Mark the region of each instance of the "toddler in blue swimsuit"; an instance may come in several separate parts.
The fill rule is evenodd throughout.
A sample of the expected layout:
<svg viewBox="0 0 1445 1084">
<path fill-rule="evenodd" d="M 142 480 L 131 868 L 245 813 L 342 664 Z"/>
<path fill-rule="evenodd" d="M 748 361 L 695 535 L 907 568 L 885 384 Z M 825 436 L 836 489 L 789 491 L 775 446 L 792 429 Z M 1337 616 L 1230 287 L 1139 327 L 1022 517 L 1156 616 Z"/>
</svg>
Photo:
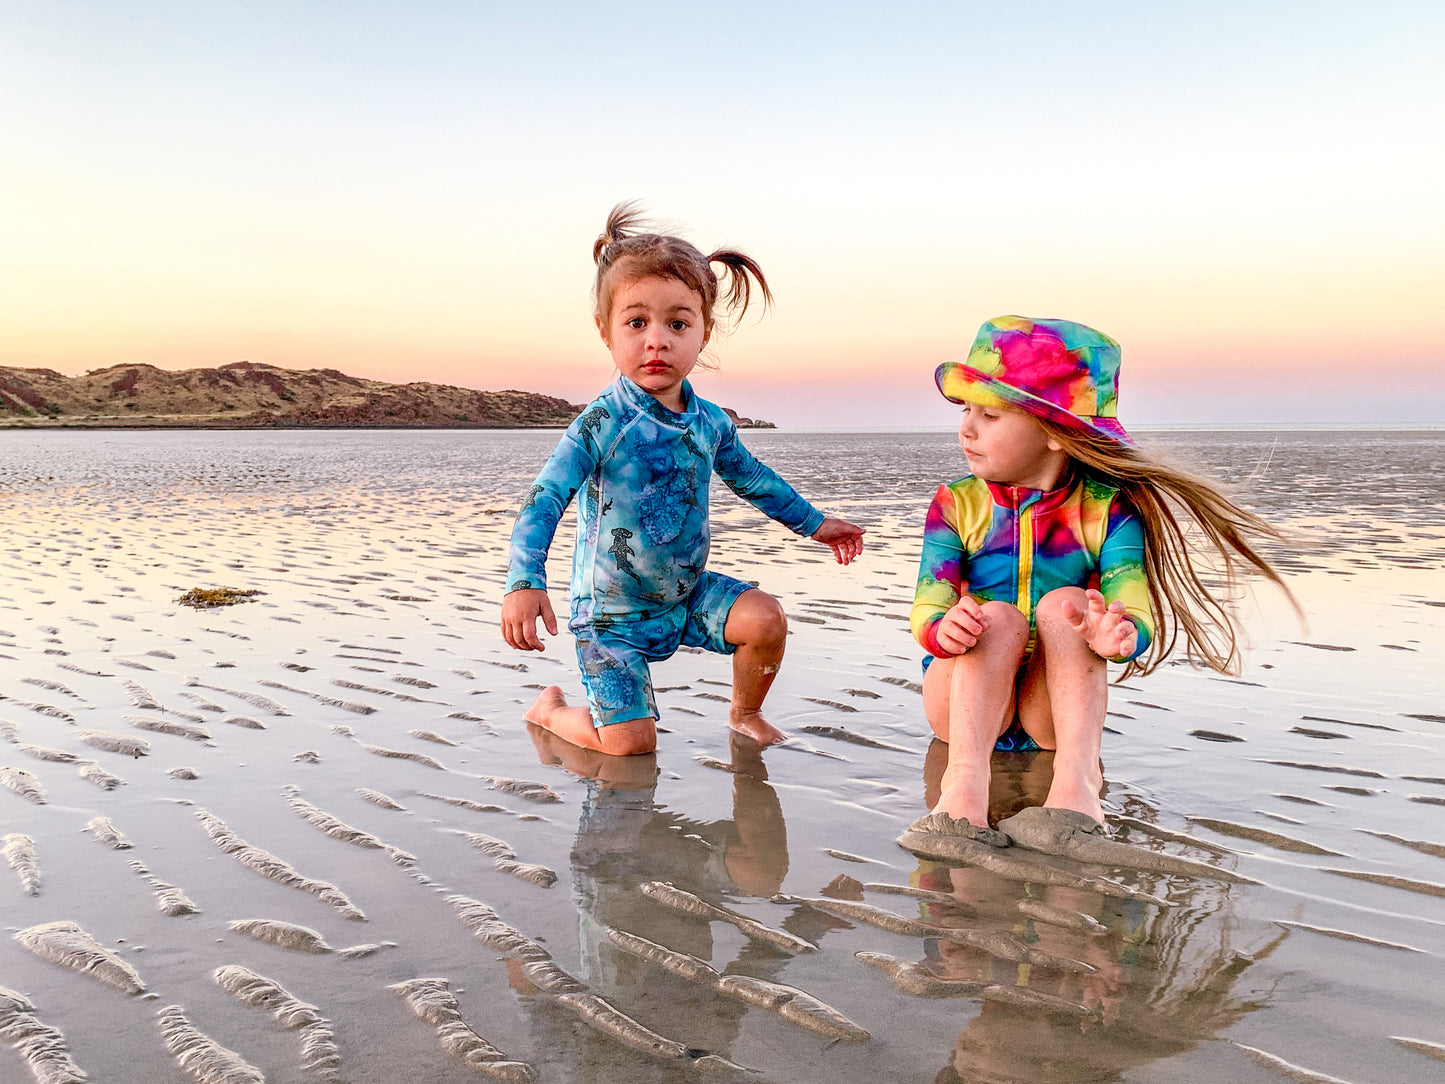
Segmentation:
<svg viewBox="0 0 1445 1084">
<path fill-rule="evenodd" d="M 743 582 L 705 570 L 709 547 L 708 485 L 714 471 L 737 494 L 795 532 L 828 544 L 841 564 L 861 553 L 863 529 L 821 513 L 746 449 L 726 412 L 694 394 L 687 378 L 713 331 L 719 285 L 710 264 L 722 264 L 730 281 L 724 307 L 741 317 L 755 282 L 766 302 L 772 299 L 759 266 L 744 254 L 723 249 L 706 256 L 680 237 L 633 232 L 640 217 L 631 204 L 615 207 L 594 249 L 596 322 L 620 375 L 569 427 L 529 492 L 513 531 L 501 625 L 506 643 L 520 650 L 544 650 L 536 622 L 556 636 L 557 624 L 545 587 L 546 552 L 568 503 L 578 500 L 578 529 L 571 584 L 571 620 L 588 707 L 570 706 L 556 685 L 542 691 L 525 717 L 577 745 L 623 755 L 655 751 L 657 709 L 647 666 L 688 645 L 733 655 L 733 691 L 729 722 L 733 729 L 765 745 L 786 736 L 761 716 L 761 706 L 782 659 L 787 622 L 777 599 Z"/>
</svg>

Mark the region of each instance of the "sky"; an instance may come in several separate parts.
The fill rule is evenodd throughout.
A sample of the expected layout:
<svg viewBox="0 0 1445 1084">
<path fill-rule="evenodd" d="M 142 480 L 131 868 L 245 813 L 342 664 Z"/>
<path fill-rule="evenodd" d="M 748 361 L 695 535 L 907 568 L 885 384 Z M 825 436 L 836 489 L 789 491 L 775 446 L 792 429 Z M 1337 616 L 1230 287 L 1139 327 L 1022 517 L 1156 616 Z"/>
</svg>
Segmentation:
<svg viewBox="0 0 1445 1084">
<path fill-rule="evenodd" d="M 74 373 L 130 362 L 177 370 L 247 360 L 292 368 L 335 368 L 365 378 L 532 390 L 586 402 L 614 375 L 592 321 L 592 245 L 612 204 L 631 198 L 707 252 L 726 244 L 748 250 L 766 271 L 777 305 L 717 338 L 694 385 L 702 396 L 787 427 L 950 425 L 957 414 L 931 384 L 937 363 L 963 359 L 980 322 L 1001 314 L 1070 318 L 1102 329 L 1123 344 L 1119 413 L 1126 425 L 1239 422 L 1445 422 L 1445 4 L 1419 2 L 1093 2 L 521 4 L 466 2 L 0 1 L 0 364 Z"/>
</svg>

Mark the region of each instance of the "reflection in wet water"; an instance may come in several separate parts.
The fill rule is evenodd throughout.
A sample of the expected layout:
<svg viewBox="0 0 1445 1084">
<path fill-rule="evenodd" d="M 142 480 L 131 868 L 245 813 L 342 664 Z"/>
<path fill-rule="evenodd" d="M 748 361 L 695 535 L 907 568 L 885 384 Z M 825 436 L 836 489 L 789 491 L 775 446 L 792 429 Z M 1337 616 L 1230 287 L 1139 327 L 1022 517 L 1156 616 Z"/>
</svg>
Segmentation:
<svg viewBox="0 0 1445 1084">
<path fill-rule="evenodd" d="M 345 1080 L 463 1082 L 476 1074 L 413 1018 L 395 988 L 444 990 L 464 1024 L 545 1080 L 692 1080 L 718 1056 L 778 1080 L 1278 1080 L 1286 1064 L 1352 1081 L 1435 1079 L 1442 1004 L 1434 983 L 1445 941 L 1444 710 L 1434 660 L 1445 645 L 1445 523 L 1440 432 L 1146 433 L 1147 441 L 1223 475 L 1293 537 L 1285 560 L 1310 618 L 1303 630 L 1277 598 L 1246 598 L 1253 647 L 1238 681 L 1171 667 L 1114 691 L 1105 746 L 1106 806 L 1118 840 L 1248 877 L 1248 883 L 1097 867 L 1026 853 L 988 862 L 918 860 L 894 842 L 926 805 L 939 767 L 918 702 L 918 653 L 906 630 L 921 515 L 934 484 L 963 470 L 952 434 L 748 434 L 745 438 L 817 503 L 869 526 L 869 552 L 846 571 L 718 492 L 713 568 L 757 582 L 783 599 L 792 620 L 788 658 L 768 706 L 795 740 L 765 754 L 731 741 L 723 721 L 727 661 L 686 651 L 655 670 L 665 732 L 658 756 L 613 760 L 557 743 L 519 718 L 540 685 L 575 682 L 569 639 L 526 658 L 506 650 L 494 630 L 510 513 L 555 433 L 0 433 L 0 832 L 7 846 L 0 906 L 13 930 L 69 921 L 143 975 L 149 988 L 274 1081 L 307 1080 L 293 1038 L 263 1033 L 209 975 L 240 965 L 327 1011 Z M 184 1079 L 159 1040 L 150 1004 L 107 990 L 0 937 L 0 985 L 20 990 L 92 1078 Z M 366 934 L 321 898 L 265 878 L 216 849 L 197 809 L 234 839 L 352 902 Z M 995 816 L 1036 804 L 1048 786 L 1047 754 L 996 758 Z M 232 930 L 235 922 L 314 931 L 322 945 L 396 945 L 359 958 L 289 951 Z M 555 988 L 560 972 L 658 1039 L 628 1045 L 595 1026 L 600 1010 Z M 199 613 L 174 602 L 189 588 L 259 588 L 252 602 Z M 688 976 L 619 946 L 617 930 L 706 964 Z M 810 995 L 871 1035 L 869 1042 L 830 1043 L 821 1009 L 802 1019 Z M 686 915 L 643 891 L 661 881 L 727 912 Z M 462 914 L 512 931 L 494 944 L 480 940 Z M 163 912 L 156 890 L 175 886 L 190 906 Z M 818 946 L 787 952 L 764 929 Z M 557 874 L 522 880 L 498 862 Z M 23 1064 L 0 1049 L 0 1080 Z"/>
</svg>

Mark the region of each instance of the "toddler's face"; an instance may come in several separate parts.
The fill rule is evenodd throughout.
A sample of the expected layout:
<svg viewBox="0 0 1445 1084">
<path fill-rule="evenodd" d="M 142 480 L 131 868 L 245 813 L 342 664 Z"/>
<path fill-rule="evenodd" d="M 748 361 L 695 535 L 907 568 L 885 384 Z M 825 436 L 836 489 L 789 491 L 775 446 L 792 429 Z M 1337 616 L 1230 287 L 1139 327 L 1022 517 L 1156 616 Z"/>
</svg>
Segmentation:
<svg viewBox="0 0 1445 1084">
<path fill-rule="evenodd" d="M 968 461 L 970 472 L 980 478 L 997 484 L 1043 490 L 1055 488 L 1068 458 L 1033 417 L 1020 410 L 966 403 L 958 433 L 960 446 Z"/>
<path fill-rule="evenodd" d="M 612 287 L 611 310 L 606 324 L 598 317 L 598 329 L 619 371 L 670 410 L 681 411 L 683 404 L 682 381 L 689 375 L 710 335 L 704 328 L 702 297 L 677 279 L 649 275 L 636 280 L 619 282 Z"/>
</svg>

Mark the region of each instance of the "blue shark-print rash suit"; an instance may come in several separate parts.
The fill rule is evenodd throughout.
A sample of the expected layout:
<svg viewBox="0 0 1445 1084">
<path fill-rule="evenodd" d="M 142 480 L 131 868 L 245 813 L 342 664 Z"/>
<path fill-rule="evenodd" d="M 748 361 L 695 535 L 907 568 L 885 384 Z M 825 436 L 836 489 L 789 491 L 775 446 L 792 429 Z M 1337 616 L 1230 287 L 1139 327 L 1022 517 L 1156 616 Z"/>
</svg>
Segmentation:
<svg viewBox="0 0 1445 1084">
<path fill-rule="evenodd" d="M 531 488 L 512 533 L 506 591 L 546 587 L 545 562 L 555 532 L 568 503 L 578 497 L 578 534 L 572 570 L 570 629 L 603 632 L 625 622 L 645 622 L 686 606 L 704 573 L 710 543 L 708 501 L 709 479 L 714 470 L 735 493 L 800 535 L 811 536 L 825 517 L 775 472 L 755 458 L 739 439 L 735 424 L 721 408 L 694 395 L 689 382 L 683 382 L 684 410 L 673 413 L 621 374 L 571 424 Z"/>
</svg>

